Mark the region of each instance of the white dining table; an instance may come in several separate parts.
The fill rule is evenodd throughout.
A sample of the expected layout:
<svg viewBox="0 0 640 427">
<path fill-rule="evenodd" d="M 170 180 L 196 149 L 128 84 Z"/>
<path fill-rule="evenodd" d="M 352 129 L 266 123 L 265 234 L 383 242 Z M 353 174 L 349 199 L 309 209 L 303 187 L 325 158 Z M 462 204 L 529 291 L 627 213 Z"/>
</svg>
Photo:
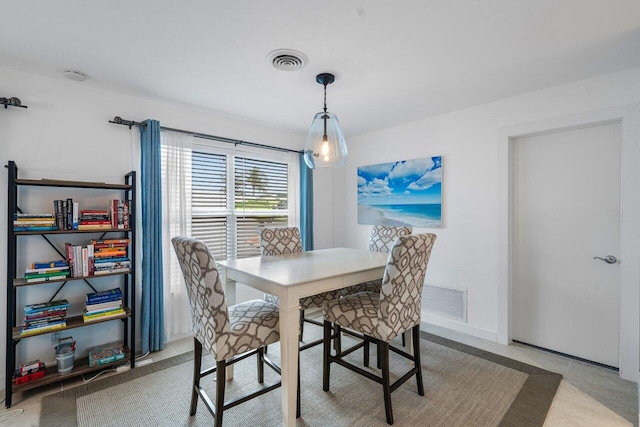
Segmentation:
<svg viewBox="0 0 640 427">
<path fill-rule="evenodd" d="M 294 426 L 296 422 L 296 397 L 299 341 L 298 343 L 300 298 L 342 288 L 364 282 L 381 278 L 389 255 L 385 253 L 346 248 L 332 248 L 292 254 L 254 257 L 218 262 L 226 287 L 226 297 L 229 304 L 235 304 L 237 282 L 279 297 L 279 308 L 282 384 L 282 426 Z M 226 375 L 228 379 L 233 379 L 233 372 L 231 368 Z M 302 410 L 304 414 L 304 404 Z"/>
</svg>

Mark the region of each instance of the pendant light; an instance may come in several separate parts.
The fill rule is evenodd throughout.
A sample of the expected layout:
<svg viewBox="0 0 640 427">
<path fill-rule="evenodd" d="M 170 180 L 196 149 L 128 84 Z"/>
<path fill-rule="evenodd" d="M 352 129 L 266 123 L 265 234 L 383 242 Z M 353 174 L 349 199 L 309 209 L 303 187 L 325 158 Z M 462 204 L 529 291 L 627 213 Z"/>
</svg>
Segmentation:
<svg viewBox="0 0 640 427">
<path fill-rule="evenodd" d="M 311 169 L 318 168 L 339 168 L 343 166 L 346 161 L 348 153 L 346 143 L 336 115 L 327 111 L 326 94 L 326 89 L 328 85 L 334 82 L 335 76 L 329 73 L 321 73 L 316 76 L 316 81 L 324 86 L 324 111 L 316 114 L 312 122 L 305 146 L 304 157 L 306 163 Z"/>
</svg>

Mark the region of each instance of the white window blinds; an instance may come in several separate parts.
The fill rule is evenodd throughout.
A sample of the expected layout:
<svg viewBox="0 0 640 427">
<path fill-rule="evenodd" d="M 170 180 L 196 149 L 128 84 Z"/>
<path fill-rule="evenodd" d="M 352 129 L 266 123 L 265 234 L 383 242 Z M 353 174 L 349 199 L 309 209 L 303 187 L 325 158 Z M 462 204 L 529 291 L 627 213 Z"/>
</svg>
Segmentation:
<svg viewBox="0 0 640 427">
<path fill-rule="evenodd" d="M 192 151 L 192 173 L 193 177 L 192 192 L 192 236 L 207 243 L 216 260 L 232 259 L 259 255 L 260 251 L 257 229 L 265 225 L 274 225 L 287 226 L 289 222 L 289 168 L 288 163 L 230 154 L 201 151 Z"/>
</svg>

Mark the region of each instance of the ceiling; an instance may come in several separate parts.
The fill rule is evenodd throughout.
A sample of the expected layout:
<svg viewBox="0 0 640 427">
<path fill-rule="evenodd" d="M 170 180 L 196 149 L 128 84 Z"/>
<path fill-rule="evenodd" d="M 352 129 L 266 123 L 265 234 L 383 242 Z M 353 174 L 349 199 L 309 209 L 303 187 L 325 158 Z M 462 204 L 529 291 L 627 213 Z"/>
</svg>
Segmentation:
<svg viewBox="0 0 640 427">
<path fill-rule="evenodd" d="M 322 86 L 315 82 L 316 73 L 334 72 L 337 81 L 328 87 L 328 110 L 337 114 L 348 137 L 548 87 L 640 66 L 640 0 L 386 0 L 262 1 L 236 0 L 136 1 L 36 0 L 22 1 L 0 0 L 0 66 L 61 78 L 64 70 L 77 69 L 90 77 L 80 84 L 173 101 L 203 108 L 226 115 L 306 133 L 314 114 L 322 109 Z M 279 48 L 297 49 L 307 55 L 310 61 L 304 70 L 284 72 L 274 69 L 265 59 L 268 53 Z M 126 117 L 137 121 L 145 117 Z"/>
</svg>

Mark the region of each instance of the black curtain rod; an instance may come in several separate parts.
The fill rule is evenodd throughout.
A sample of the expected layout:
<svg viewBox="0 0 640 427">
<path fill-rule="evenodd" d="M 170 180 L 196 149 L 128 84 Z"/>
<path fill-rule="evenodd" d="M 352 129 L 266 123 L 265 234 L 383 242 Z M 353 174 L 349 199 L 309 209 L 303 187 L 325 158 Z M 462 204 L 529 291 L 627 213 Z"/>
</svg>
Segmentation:
<svg viewBox="0 0 640 427">
<path fill-rule="evenodd" d="M 161 130 L 162 130 L 185 134 L 198 138 L 217 141 L 237 145 L 242 145 L 271 150 L 286 152 L 299 153 L 304 152 L 295 150 L 245 141 L 222 137 L 194 132 L 185 130 L 161 126 Z M 130 129 L 134 126 L 146 128 L 146 124 L 145 123 L 122 119 L 121 117 L 117 116 L 113 120 L 109 120 L 109 123 L 128 126 Z"/>
</svg>

